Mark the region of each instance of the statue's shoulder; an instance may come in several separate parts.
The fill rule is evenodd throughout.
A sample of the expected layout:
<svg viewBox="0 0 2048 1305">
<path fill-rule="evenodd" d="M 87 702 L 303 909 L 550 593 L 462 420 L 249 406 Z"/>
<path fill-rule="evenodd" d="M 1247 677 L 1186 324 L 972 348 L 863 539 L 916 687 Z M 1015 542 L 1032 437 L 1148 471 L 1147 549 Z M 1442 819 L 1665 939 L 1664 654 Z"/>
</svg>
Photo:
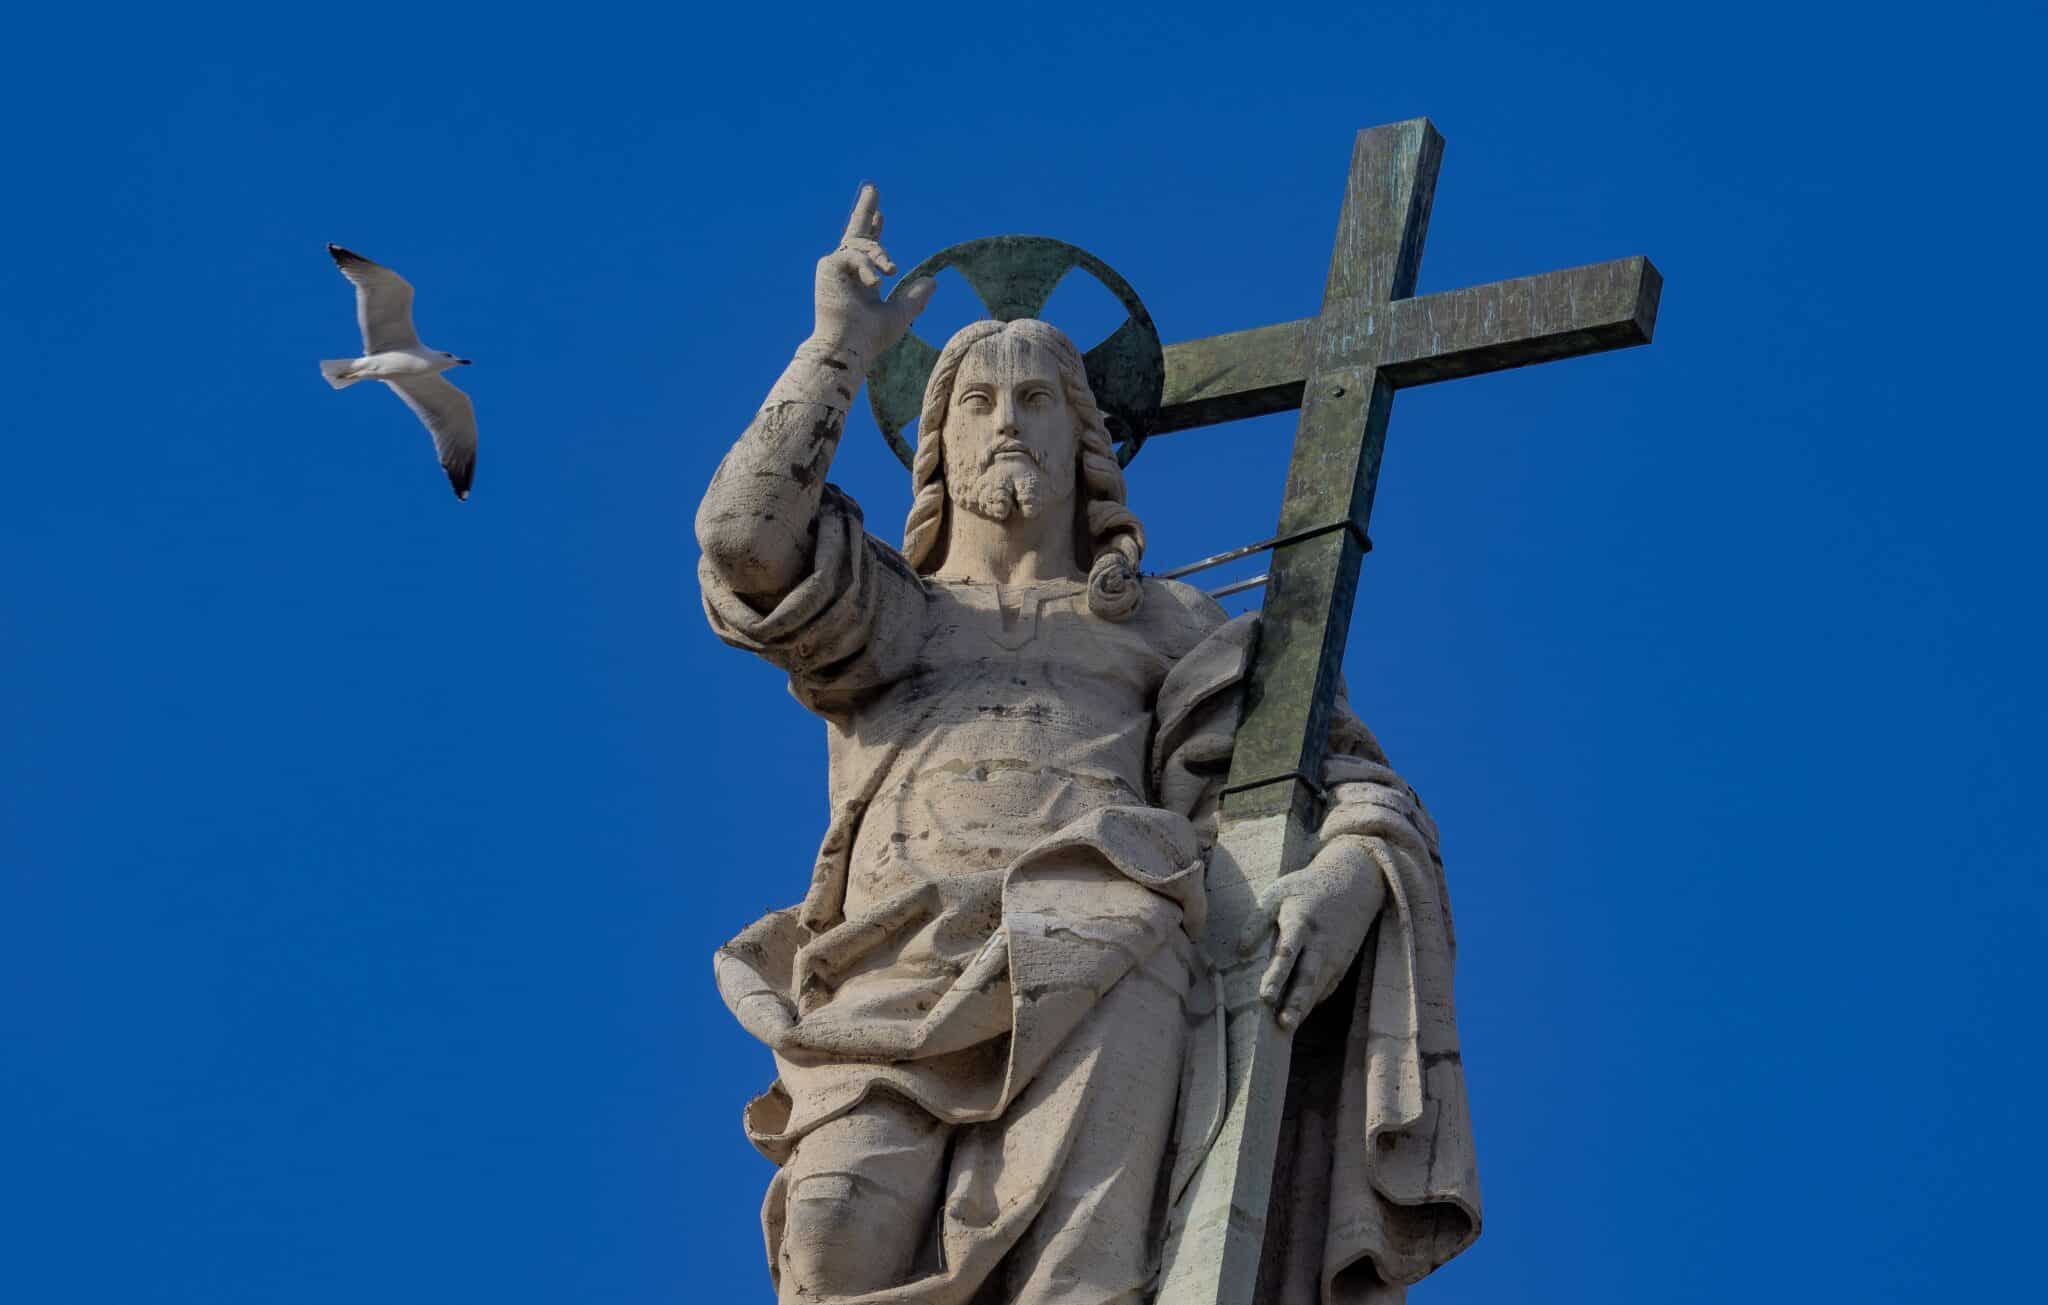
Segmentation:
<svg viewBox="0 0 2048 1305">
<path fill-rule="evenodd" d="M 1175 580 L 1148 577 L 1143 580 L 1144 596 L 1138 611 L 1154 634 L 1156 644 L 1170 657 L 1176 659 L 1184 655 L 1226 622 L 1229 616 L 1217 601 L 1198 588 Z"/>
</svg>

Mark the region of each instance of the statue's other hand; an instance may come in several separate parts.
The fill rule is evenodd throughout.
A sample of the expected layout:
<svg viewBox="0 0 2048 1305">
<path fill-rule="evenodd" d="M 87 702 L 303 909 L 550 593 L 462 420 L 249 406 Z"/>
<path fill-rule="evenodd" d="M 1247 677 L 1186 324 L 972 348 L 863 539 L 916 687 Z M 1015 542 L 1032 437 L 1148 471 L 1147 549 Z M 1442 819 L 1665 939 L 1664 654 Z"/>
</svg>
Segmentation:
<svg viewBox="0 0 2048 1305">
<path fill-rule="evenodd" d="M 879 241 L 883 222 L 876 186 L 864 182 L 838 247 L 818 262 L 815 283 L 815 338 L 831 347 L 850 350 L 866 365 L 895 344 L 930 300 L 936 284 L 928 277 L 909 284 L 894 302 L 884 300 L 880 287 L 884 278 L 898 271 Z"/>
<path fill-rule="evenodd" d="M 1271 933 L 1274 937 L 1273 953 L 1260 982 L 1260 998 L 1274 1008 L 1281 1028 L 1292 1030 L 1332 992 L 1345 974 L 1385 900 L 1385 884 L 1379 865 L 1359 836 L 1332 839 L 1304 869 L 1281 877 L 1264 889 L 1240 939 L 1240 952 L 1250 955 Z"/>
</svg>

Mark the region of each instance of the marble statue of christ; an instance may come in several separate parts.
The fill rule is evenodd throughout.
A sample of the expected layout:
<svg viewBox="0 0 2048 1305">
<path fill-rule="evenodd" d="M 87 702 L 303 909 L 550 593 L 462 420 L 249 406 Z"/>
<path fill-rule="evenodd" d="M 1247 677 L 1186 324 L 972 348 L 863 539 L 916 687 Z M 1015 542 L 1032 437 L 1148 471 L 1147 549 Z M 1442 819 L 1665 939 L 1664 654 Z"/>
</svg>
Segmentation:
<svg viewBox="0 0 2048 1305">
<path fill-rule="evenodd" d="M 912 507 L 900 550 L 866 533 L 858 506 L 825 478 L 861 377 L 930 298 L 925 282 L 886 302 L 878 200 L 865 187 L 840 245 L 818 264 L 814 329 L 720 468 L 697 515 L 705 611 L 718 636 L 785 669 L 795 698 L 827 724 L 831 817 L 803 902 L 756 922 L 717 953 L 719 989 L 739 1021 L 772 1050 L 777 1079 L 745 1112 L 750 1140 L 779 1166 L 762 1214 L 779 1300 L 837 1305 L 1102 1305 L 1147 1299 L 1176 1197 L 1201 1160 L 1221 1108 L 1220 1059 L 1225 1018 L 1275 1018 L 1290 1029 L 1341 991 L 1351 1046 L 1307 1186 L 1326 1207 L 1297 1257 L 1324 1300 L 1389 1301 L 1477 1235 L 1478 1203 L 1450 1003 L 1450 933 L 1434 826 L 1363 726 L 1340 703 L 1323 781 L 1330 796 L 1313 862 L 1267 891 L 1251 943 L 1274 942 L 1261 991 L 1272 1009 L 1224 1012 L 1202 947 L 1205 866 L 1255 628 L 1190 587 L 1139 575 L 1144 540 L 1075 345 L 1048 323 L 981 321 L 957 333 L 937 358 L 919 420 Z"/>
</svg>

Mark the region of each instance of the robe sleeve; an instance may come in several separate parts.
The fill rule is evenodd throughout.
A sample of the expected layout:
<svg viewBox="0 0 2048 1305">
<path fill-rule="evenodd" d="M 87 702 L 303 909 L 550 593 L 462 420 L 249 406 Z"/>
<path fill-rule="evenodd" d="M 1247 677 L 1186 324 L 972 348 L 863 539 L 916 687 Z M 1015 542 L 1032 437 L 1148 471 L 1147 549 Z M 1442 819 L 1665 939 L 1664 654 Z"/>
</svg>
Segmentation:
<svg viewBox="0 0 2048 1305">
<path fill-rule="evenodd" d="M 788 672 L 791 693 L 810 710 L 829 719 L 843 719 L 864 697 L 906 675 L 923 643 L 925 596 L 922 581 L 895 549 L 865 533 L 859 506 L 835 486 L 826 485 L 818 508 L 811 571 L 780 601 L 764 612 L 728 585 L 706 559 L 698 564 L 706 618 L 723 642 L 755 653 Z"/>
<path fill-rule="evenodd" d="M 1342 1019 L 1342 1073 L 1334 1094 L 1318 1094 L 1330 1147 L 1326 1226 L 1321 1258 L 1322 1299 L 1329 1305 L 1398 1301 L 1405 1285 L 1418 1281 L 1470 1245 L 1480 1230 L 1481 1202 L 1453 997 L 1455 941 L 1436 826 L 1411 787 L 1391 769 L 1377 743 L 1340 695 L 1324 775 L 1329 800 L 1319 838 L 1363 837 L 1387 884 L 1387 900 L 1350 978 L 1330 999 L 1332 1018 Z"/>
</svg>

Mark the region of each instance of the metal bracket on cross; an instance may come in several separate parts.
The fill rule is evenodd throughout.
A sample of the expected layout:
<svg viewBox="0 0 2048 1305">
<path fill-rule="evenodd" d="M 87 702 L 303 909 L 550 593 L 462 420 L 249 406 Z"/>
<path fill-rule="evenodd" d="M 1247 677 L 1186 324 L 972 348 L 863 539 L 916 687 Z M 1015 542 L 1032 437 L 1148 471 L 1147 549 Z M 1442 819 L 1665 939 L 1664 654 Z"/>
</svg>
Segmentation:
<svg viewBox="0 0 2048 1305">
<path fill-rule="evenodd" d="M 1153 428 L 1165 389 L 1164 350 L 1148 311 L 1128 282 L 1099 258 L 1071 244 L 1040 236 L 1002 235 L 957 244 L 933 254 L 903 275 L 889 297 L 893 300 L 911 282 L 950 267 L 960 272 L 992 319 L 1006 321 L 1038 316 L 1061 280 L 1078 266 L 1111 292 L 1129 314 L 1123 324 L 1084 355 L 1087 377 L 1116 447 L 1119 462 L 1127 466 Z M 901 433 L 918 419 L 927 383 L 940 351 L 912 331 L 875 361 L 866 378 L 875 422 L 905 468 L 912 467 L 913 450 Z"/>
</svg>

